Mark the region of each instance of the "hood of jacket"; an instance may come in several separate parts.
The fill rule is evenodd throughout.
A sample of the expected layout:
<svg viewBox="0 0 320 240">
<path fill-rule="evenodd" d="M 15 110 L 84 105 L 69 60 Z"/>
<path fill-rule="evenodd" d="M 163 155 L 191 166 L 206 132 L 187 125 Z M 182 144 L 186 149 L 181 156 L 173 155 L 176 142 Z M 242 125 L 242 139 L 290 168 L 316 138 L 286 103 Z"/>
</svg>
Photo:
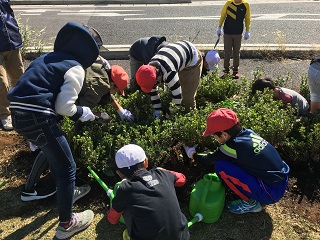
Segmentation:
<svg viewBox="0 0 320 240">
<path fill-rule="evenodd" d="M 87 68 L 93 64 L 97 58 L 99 54 L 99 48 L 96 42 L 93 37 L 86 28 L 85 28 L 80 24 L 73 22 L 69 22 L 64 26 L 62 27 L 58 33 L 54 43 L 54 52 L 61 52 L 69 54 L 75 57 L 77 61 L 81 64 L 84 69 Z"/>
</svg>

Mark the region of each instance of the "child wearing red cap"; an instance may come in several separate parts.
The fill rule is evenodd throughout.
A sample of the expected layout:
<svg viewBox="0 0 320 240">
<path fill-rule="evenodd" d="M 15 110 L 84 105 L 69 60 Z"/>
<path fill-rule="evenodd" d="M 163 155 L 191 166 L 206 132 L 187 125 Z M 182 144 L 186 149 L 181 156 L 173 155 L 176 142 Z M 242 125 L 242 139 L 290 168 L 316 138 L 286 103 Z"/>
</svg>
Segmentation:
<svg viewBox="0 0 320 240">
<path fill-rule="evenodd" d="M 136 81 L 142 91 L 149 94 L 151 98 L 151 102 L 154 109 L 154 118 L 160 118 L 161 116 L 162 105 L 158 89 L 158 85 L 162 83 L 170 90 L 172 97 L 172 104 L 179 105 L 183 104 L 187 112 L 188 111 L 196 107 L 196 102 L 195 98 L 200 82 L 203 62 L 202 55 L 198 49 L 191 43 L 183 40 L 173 43 L 169 43 L 161 48 L 151 59 L 147 65 L 143 65 L 136 71 Z"/>
<path fill-rule="evenodd" d="M 241 214 L 249 212 L 260 212 L 262 208 L 261 204 L 272 204 L 278 202 L 283 196 L 288 183 L 288 175 L 290 168 L 282 159 L 274 147 L 264 139 L 250 129 L 243 128 L 239 122 L 236 113 L 229 109 L 225 108 L 221 108 L 211 112 L 207 119 L 207 127 L 202 136 L 209 136 L 213 135 L 218 142 L 222 144 L 216 153 L 200 154 L 196 153 L 195 147 L 184 146 L 187 156 L 197 162 L 208 164 L 214 164 L 215 171 L 219 176 L 224 185 L 241 198 L 238 200 L 232 201 L 227 203 L 227 209 L 236 214 Z"/>
<path fill-rule="evenodd" d="M 190 236 L 186 218 L 180 209 L 175 190 L 175 186 L 179 187 L 184 185 L 186 181 L 185 176 L 180 173 L 159 168 L 147 170 L 148 164 L 148 159 L 144 151 L 140 146 L 133 144 L 127 144 L 117 151 L 115 158 L 118 169 L 117 173 L 123 180 L 119 186 L 112 202 L 112 207 L 108 212 L 108 221 L 112 224 L 117 224 L 122 214 L 127 228 L 123 234 L 123 239 L 156 240 L 189 240 Z"/>
</svg>

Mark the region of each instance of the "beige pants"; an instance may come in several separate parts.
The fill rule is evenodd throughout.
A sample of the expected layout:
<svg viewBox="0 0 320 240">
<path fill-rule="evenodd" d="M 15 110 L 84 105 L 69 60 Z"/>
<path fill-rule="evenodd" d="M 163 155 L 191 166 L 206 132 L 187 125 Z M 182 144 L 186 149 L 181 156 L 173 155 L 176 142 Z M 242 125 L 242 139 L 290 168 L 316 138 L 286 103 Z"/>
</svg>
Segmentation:
<svg viewBox="0 0 320 240">
<path fill-rule="evenodd" d="M 15 50 L 8 51 L 2 52 L 0 52 L 0 119 L 4 119 L 10 115 L 9 106 L 10 102 L 7 99 L 7 94 L 11 87 L 15 86 L 15 85 L 20 77 L 24 72 L 24 68 L 19 48 Z M 10 78 L 11 82 L 11 84 L 9 84 L 8 76 Z"/>
<path fill-rule="evenodd" d="M 184 69 L 178 73 L 180 81 L 180 83 L 182 91 L 182 103 L 186 109 L 186 111 L 190 111 L 191 108 L 196 108 L 196 103 L 195 99 L 198 87 L 200 83 L 202 66 L 203 66 L 203 59 L 201 54 L 198 50 L 198 56 L 199 58 L 197 62 L 194 66 L 190 67 Z"/>
<path fill-rule="evenodd" d="M 242 34 L 238 35 L 234 35 L 224 34 L 224 68 L 225 70 L 229 70 L 230 68 L 230 64 L 231 54 L 233 57 L 233 69 L 237 71 L 239 67 L 240 55 L 241 42 L 242 38 Z"/>
</svg>

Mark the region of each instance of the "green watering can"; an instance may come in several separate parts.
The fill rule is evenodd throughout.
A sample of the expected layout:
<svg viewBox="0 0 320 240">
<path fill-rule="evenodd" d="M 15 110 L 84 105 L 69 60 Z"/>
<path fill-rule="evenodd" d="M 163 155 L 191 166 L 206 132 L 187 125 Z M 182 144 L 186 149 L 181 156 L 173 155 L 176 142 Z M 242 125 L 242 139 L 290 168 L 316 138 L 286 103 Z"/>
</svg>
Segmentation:
<svg viewBox="0 0 320 240">
<path fill-rule="evenodd" d="M 189 205 L 189 212 L 193 218 L 188 224 L 188 228 L 196 222 L 201 221 L 207 223 L 212 223 L 217 222 L 220 217 L 224 208 L 225 196 L 225 189 L 216 173 L 211 173 L 204 175 L 203 179 L 199 180 L 195 185 L 191 193 Z"/>
<path fill-rule="evenodd" d="M 106 192 L 110 200 L 110 205 L 112 208 L 112 201 L 116 194 L 116 192 L 121 182 L 116 183 L 113 190 L 109 188 L 91 168 L 89 165 L 87 168 L 89 171 L 97 181 L 100 185 Z M 122 215 L 119 220 L 121 223 L 125 223 L 125 222 Z"/>
</svg>

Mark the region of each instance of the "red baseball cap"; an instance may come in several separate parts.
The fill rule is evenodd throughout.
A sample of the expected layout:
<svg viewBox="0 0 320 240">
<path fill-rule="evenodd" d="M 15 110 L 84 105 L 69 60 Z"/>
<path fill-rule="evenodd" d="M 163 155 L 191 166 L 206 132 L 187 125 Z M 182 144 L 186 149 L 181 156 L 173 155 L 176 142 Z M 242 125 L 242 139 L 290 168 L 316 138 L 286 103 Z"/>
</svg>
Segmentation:
<svg viewBox="0 0 320 240">
<path fill-rule="evenodd" d="M 143 92 L 147 93 L 151 92 L 155 84 L 156 80 L 156 69 L 154 66 L 148 65 L 142 65 L 138 70 L 136 74 L 136 79 L 137 83 L 140 87 Z"/>
<path fill-rule="evenodd" d="M 127 86 L 129 82 L 129 77 L 125 70 L 120 66 L 116 65 L 112 65 L 114 66 L 111 66 L 111 77 L 112 81 L 113 81 L 120 91 L 120 92 L 124 97 L 124 90 Z"/>
<path fill-rule="evenodd" d="M 204 133 L 203 132 L 203 136 L 209 136 L 215 133 L 224 131 L 232 127 L 239 122 L 237 116 L 235 112 L 229 109 L 225 108 L 220 108 L 210 113 L 207 119 L 206 123 L 207 127 Z"/>
</svg>

